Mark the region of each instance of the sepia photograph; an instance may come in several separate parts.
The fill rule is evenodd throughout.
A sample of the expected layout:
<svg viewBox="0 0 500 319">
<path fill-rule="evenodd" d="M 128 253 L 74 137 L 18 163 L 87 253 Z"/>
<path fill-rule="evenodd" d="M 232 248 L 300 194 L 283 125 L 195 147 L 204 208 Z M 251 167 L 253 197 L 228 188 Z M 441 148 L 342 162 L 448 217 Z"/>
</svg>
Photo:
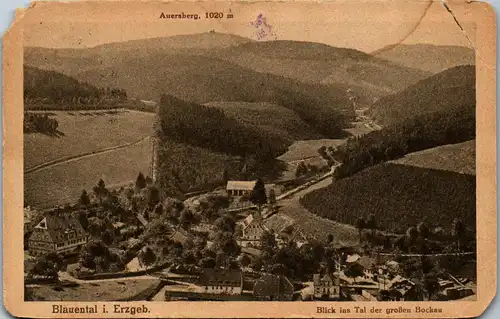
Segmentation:
<svg viewBox="0 0 500 319">
<path fill-rule="evenodd" d="M 239 5 L 227 3 L 200 5 L 173 3 L 144 4 L 144 12 L 127 16 L 111 3 L 42 5 L 27 9 L 22 26 L 22 116 L 23 244 L 24 302 L 50 302 L 50 316 L 103 313 L 138 314 L 149 312 L 147 302 L 164 302 L 166 306 L 176 301 L 315 302 L 313 317 L 342 313 L 343 302 L 356 303 L 345 314 L 367 316 L 367 302 L 438 302 L 393 310 L 392 316 L 408 312 L 438 317 L 442 314 L 441 303 L 478 301 L 478 220 L 491 212 L 478 213 L 476 139 L 479 132 L 477 100 L 478 67 L 485 57 L 477 51 L 478 21 L 458 19 L 446 2 L 417 2 L 391 9 L 380 1 L 360 10 L 360 5 L 295 3 L 280 11 L 286 4 Z M 80 307 L 76 302 L 122 302 L 143 301 L 136 307 L 113 308 L 90 303 Z"/>
</svg>

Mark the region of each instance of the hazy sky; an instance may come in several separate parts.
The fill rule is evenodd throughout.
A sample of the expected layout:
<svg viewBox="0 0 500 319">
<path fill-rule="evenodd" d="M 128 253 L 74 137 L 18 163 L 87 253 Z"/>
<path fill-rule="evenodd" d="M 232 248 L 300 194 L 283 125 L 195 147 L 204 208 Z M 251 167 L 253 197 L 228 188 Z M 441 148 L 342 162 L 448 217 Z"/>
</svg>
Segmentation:
<svg viewBox="0 0 500 319">
<path fill-rule="evenodd" d="M 325 43 L 333 46 L 355 48 L 366 52 L 370 52 L 405 39 L 406 44 L 423 43 L 470 46 L 467 38 L 440 2 L 430 3 L 426 1 L 394 1 L 388 6 L 387 2 L 367 1 L 362 5 L 358 2 L 338 2 L 319 5 L 302 3 L 286 4 L 279 3 L 239 4 L 220 3 L 214 4 L 187 3 L 179 4 L 155 3 L 130 4 L 119 6 L 110 3 L 90 4 L 75 3 L 68 5 L 64 3 L 50 6 L 46 4 L 38 5 L 26 12 L 24 32 L 25 45 L 30 46 L 83 48 L 111 42 L 119 42 L 128 40 L 206 32 L 213 29 L 218 32 L 231 33 L 250 38 L 255 38 L 255 30 L 250 24 L 260 12 L 264 14 L 279 40 L 299 40 Z M 235 19 L 212 20 L 208 19 L 192 20 L 183 20 L 159 19 L 160 13 L 198 13 L 204 17 L 207 11 L 221 11 L 227 14 L 230 8 Z M 474 43 L 475 35 L 475 28 L 473 23 L 467 21 L 468 9 L 465 5 L 450 6 L 461 23 L 469 39 Z"/>
</svg>

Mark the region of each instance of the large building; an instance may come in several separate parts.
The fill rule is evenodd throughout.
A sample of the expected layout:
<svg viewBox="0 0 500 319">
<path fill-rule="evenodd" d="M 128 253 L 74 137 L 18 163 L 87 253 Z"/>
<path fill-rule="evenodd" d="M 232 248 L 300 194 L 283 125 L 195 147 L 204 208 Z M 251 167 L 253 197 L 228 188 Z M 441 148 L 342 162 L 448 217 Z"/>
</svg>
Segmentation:
<svg viewBox="0 0 500 319">
<path fill-rule="evenodd" d="M 57 213 L 52 213 L 46 215 L 33 229 L 33 231 L 28 241 L 28 250 L 31 256 L 38 256 L 53 252 L 64 254 L 76 252 L 84 245 L 88 242 L 88 235 L 84 230 L 77 218 L 69 214 Z"/>
<path fill-rule="evenodd" d="M 289 281 L 287 277 L 283 276 L 279 276 L 270 274 L 266 274 L 256 281 L 253 291 L 253 296 L 254 300 L 263 301 L 291 301 L 293 298 L 294 289 L 293 284 Z"/>
<path fill-rule="evenodd" d="M 260 239 L 266 230 L 264 226 L 260 212 L 255 212 L 249 215 L 243 221 L 242 228 L 242 232 L 241 241 L 248 241 L 253 243 L 259 246 Z"/>
<path fill-rule="evenodd" d="M 319 274 L 315 274 L 313 277 L 314 291 L 314 299 L 333 300 L 337 300 L 340 295 L 340 280 L 338 274 L 334 273 L 335 274 L 327 274 L 323 276 Z"/>
<path fill-rule="evenodd" d="M 256 183 L 256 181 L 228 181 L 227 183 L 226 190 L 229 196 L 249 196 L 254 188 Z"/>
<path fill-rule="evenodd" d="M 200 286 L 203 293 L 215 294 L 232 295 L 241 295 L 243 288 L 243 278 L 241 270 L 211 269 L 203 269 L 202 273 L 198 279 L 197 285 Z"/>
</svg>

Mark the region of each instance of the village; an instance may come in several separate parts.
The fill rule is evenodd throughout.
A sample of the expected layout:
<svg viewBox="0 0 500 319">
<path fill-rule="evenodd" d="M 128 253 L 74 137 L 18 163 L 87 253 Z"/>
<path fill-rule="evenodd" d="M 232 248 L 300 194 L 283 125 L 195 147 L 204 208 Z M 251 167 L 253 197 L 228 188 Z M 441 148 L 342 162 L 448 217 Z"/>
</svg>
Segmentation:
<svg viewBox="0 0 500 319">
<path fill-rule="evenodd" d="M 362 233 L 367 239 L 376 230 L 360 229 L 359 245 L 344 245 L 335 239 L 335 234 L 329 234 L 324 241 L 304 234 L 299 227 L 274 227 L 267 222 L 271 217 L 286 208 L 285 201 L 301 196 L 316 184 L 331 179 L 335 166 L 304 179 L 302 185 L 290 187 L 279 183 L 265 183 L 260 179 L 249 181 L 227 180 L 224 185 L 207 192 L 194 193 L 183 201 L 163 196 L 150 177 L 139 174 L 135 185 L 109 190 L 101 179 L 90 193 L 83 191 L 77 204 L 41 211 L 25 208 L 25 284 L 28 290 L 46 286 L 54 290 L 106 281 L 127 284 L 127 280 L 155 279 L 154 283 L 126 300 L 210 300 L 307 301 L 320 300 L 343 301 L 397 301 L 474 299 L 476 288 L 472 279 L 454 276 L 443 268 L 420 275 L 423 268 L 435 263 L 434 258 L 444 258 L 452 264 L 468 253 L 416 254 L 404 254 L 394 248 L 383 250 L 362 242 Z"/>
</svg>

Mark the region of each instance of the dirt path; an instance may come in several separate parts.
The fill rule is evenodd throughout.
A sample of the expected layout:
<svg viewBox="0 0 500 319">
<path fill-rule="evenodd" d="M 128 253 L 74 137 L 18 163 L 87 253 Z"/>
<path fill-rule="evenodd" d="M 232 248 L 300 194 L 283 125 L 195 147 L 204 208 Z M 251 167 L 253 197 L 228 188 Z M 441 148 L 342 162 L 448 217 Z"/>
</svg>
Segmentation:
<svg viewBox="0 0 500 319">
<path fill-rule="evenodd" d="M 102 149 L 77 155 L 69 156 L 64 157 L 57 159 L 41 164 L 35 166 L 27 169 L 24 172 L 24 174 L 27 174 L 35 172 L 58 165 L 76 161 L 85 158 L 97 155 L 111 152 L 131 147 L 141 143 L 151 138 L 151 136 L 145 136 L 145 137 L 130 143 L 123 144 Z"/>
</svg>

